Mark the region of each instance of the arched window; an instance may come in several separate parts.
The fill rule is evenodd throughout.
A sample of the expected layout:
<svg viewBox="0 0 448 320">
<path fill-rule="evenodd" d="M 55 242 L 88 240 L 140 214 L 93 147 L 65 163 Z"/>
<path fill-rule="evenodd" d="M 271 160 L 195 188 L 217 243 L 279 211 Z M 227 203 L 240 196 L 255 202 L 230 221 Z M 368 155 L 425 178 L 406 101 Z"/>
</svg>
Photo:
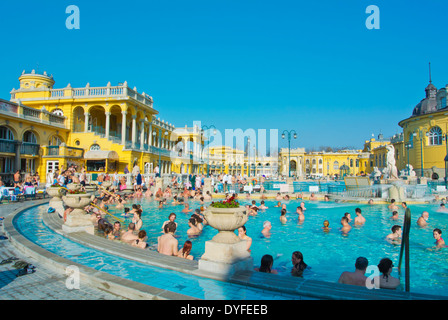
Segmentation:
<svg viewBox="0 0 448 320">
<path fill-rule="evenodd" d="M 62 142 L 62 141 L 59 136 L 53 135 L 55 136 L 50 137 L 49 142 L 49 146 L 59 146 Z"/>
<path fill-rule="evenodd" d="M 320 166 L 323 162 L 322 159 L 319 159 L 319 162 L 318 162 Z"/>
<path fill-rule="evenodd" d="M 53 114 L 61 116 L 64 116 L 64 114 L 62 110 L 60 109 L 54 109 L 54 110 L 50 112 Z"/>
<path fill-rule="evenodd" d="M 442 143 L 442 132 L 441 128 L 436 126 L 430 129 L 428 137 L 429 137 L 429 145 L 441 145 Z"/>
<path fill-rule="evenodd" d="M 101 150 L 101 149 L 100 145 L 96 144 L 92 144 L 94 145 L 91 145 L 90 150 L 93 151 Z"/>
<path fill-rule="evenodd" d="M 12 141 L 14 140 L 14 135 L 11 130 L 7 127 L 4 126 L 0 126 L 0 139 L 2 139 Z"/>
<path fill-rule="evenodd" d="M 23 135 L 23 142 L 28 143 L 38 144 L 37 143 L 37 139 L 35 134 L 31 131 L 26 131 Z"/>
<path fill-rule="evenodd" d="M 353 159 L 350 159 L 350 167 L 353 167 Z"/>
<path fill-rule="evenodd" d="M 339 165 L 338 161 L 334 161 L 333 165 L 333 169 L 335 170 L 339 170 Z"/>
</svg>

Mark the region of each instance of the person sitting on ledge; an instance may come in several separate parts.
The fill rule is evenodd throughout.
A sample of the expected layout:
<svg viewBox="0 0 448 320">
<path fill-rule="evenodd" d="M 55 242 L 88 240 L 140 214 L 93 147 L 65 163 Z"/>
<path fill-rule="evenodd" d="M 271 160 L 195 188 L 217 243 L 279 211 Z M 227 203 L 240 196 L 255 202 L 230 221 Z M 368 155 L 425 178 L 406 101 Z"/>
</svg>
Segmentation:
<svg viewBox="0 0 448 320">
<path fill-rule="evenodd" d="M 380 277 L 380 288 L 385 289 L 396 289 L 400 284 L 400 280 L 390 275 L 392 271 L 393 266 L 393 262 L 388 258 L 382 258 L 377 267 L 382 275 Z"/>
<path fill-rule="evenodd" d="M 367 278 L 365 275 L 368 264 L 368 260 L 364 257 L 359 257 L 356 259 L 355 266 L 355 271 L 353 272 L 346 271 L 342 273 L 339 279 L 338 278 L 338 283 L 365 287 Z"/>
<path fill-rule="evenodd" d="M 178 251 L 178 257 L 190 260 L 193 260 L 193 256 L 191 255 L 190 254 L 192 247 L 192 242 L 188 240 L 186 240 L 182 249 Z"/>
<path fill-rule="evenodd" d="M 138 238 L 133 241 L 131 245 L 134 246 L 144 249 L 149 245 L 145 242 L 145 240 L 147 237 L 146 231 L 144 230 L 140 230 L 138 234 Z"/>
<path fill-rule="evenodd" d="M 162 235 L 158 237 L 158 247 L 157 251 L 162 254 L 172 256 L 177 256 L 178 254 L 178 240 L 174 237 L 174 233 L 176 230 L 176 226 L 174 222 L 170 222 L 166 224 L 165 229 L 165 234 Z"/>
<path fill-rule="evenodd" d="M 121 237 L 121 241 L 131 244 L 134 240 L 138 239 L 137 235 L 135 233 L 135 224 L 131 222 L 128 226 L 128 231 L 122 233 Z"/>
</svg>

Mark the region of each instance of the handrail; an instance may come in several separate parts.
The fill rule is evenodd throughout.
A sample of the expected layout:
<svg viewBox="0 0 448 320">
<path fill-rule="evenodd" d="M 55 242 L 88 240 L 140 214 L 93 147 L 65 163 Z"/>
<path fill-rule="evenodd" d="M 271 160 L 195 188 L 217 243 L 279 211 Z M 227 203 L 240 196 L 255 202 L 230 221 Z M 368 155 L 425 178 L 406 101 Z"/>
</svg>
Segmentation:
<svg viewBox="0 0 448 320">
<path fill-rule="evenodd" d="M 401 267 L 403 255 L 403 251 L 405 254 L 405 291 L 408 292 L 410 291 L 410 273 L 409 266 L 410 268 L 409 255 L 409 238 L 411 218 L 411 212 L 409 208 L 406 208 L 403 226 L 403 231 L 402 242 L 400 250 L 399 260 L 398 267 L 399 274 L 401 275 Z"/>
</svg>

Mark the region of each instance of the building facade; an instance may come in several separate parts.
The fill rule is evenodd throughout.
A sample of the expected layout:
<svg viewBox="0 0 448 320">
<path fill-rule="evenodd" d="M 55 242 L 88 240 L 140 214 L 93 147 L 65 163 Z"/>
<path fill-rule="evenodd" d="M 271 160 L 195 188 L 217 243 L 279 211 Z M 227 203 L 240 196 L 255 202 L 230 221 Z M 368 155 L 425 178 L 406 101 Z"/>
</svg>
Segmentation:
<svg viewBox="0 0 448 320">
<path fill-rule="evenodd" d="M 448 86 L 438 90 L 431 82 L 425 89 L 426 96 L 415 107 L 410 117 L 400 121 L 399 124 L 403 129 L 403 146 L 406 160 L 412 165 L 417 176 L 432 178 L 439 178 L 446 177 L 446 164 L 448 152 L 447 136 L 448 132 L 448 119 L 447 96 Z"/>
</svg>

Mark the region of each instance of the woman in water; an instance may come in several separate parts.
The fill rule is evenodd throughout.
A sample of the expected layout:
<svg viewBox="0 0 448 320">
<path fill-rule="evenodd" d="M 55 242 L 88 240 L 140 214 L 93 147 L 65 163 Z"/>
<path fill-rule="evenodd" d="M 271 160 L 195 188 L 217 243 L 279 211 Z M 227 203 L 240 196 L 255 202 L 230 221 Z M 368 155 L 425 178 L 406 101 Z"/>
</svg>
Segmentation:
<svg viewBox="0 0 448 320">
<path fill-rule="evenodd" d="M 179 251 L 177 256 L 181 258 L 187 259 L 189 260 L 193 260 L 193 256 L 191 255 L 190 254 L 192 247 L 192 242 L 188 240 L 186 240 L 182 249 L 180 250 Z"/>
<path fill-rule="evenodd" d="M 238 229 L 238 237 L 242 240 L 246 240 L 247 242 L 247 251 L 250 251 L 250 249 L 252 242 L 252 238 L 251 238 L 248 236 L 247 235 L 246 227 L 244 225 L 239 228 Z"/>
<path fill-rule="evenodd" d="M 303 260 L 303 255 L 300 251 L 297 251 L 293 252 L 291 260 L 293 265 L 293 267 L 291 271 L 291 275 L 297 277 L 303 277 L 303 273 L 306 268 L 308 267 L 306 263 Z"/>
<path fill-rule="evenodd" d="M 262 257 L 260 267 L 255 269 L 256 271 L 274 274 L 278 274 L 278 271 L 274 269 L 272 269 L 273 263 L 273 258 L 271 255 L 267 254 Z"/>
<path fill-rule="evenodd" d="M 378 263 L 378 268 L 381 274 L 380 279 L 380 288 L 385 289 L 396 289 L 400 284 L 400 280 L 396 278 L 391 276 L 390 274 L 392 271 L 393 266 L 393 262 L 388 258 L 384 258 Z"/>
</svg>

